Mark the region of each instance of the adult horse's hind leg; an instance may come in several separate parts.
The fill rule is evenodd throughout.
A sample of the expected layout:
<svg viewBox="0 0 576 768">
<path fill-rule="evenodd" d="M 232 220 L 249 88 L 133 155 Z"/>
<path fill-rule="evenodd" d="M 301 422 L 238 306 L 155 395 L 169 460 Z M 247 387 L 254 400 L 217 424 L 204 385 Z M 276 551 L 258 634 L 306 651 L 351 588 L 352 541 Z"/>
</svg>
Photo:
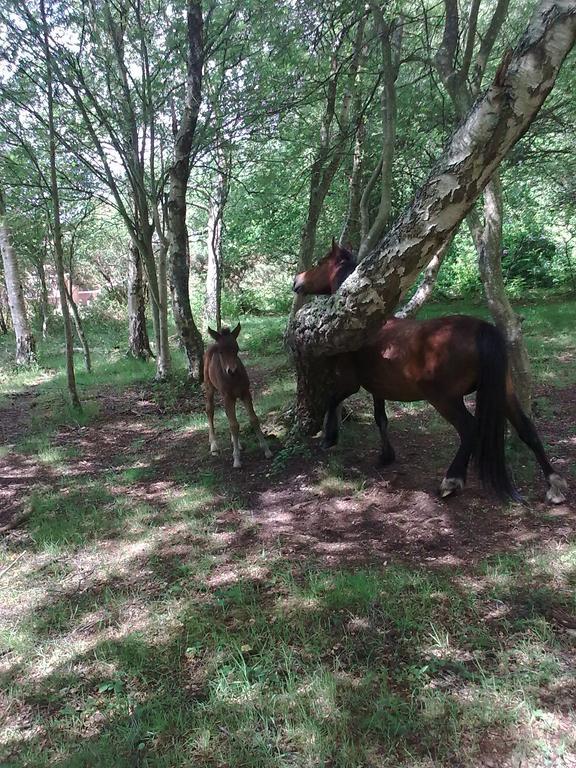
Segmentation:
<svg viewBox="0 0 576 768">
<path fill-rule="evenodd" d="M 548 486 L 546 498 L 549 502 L 557 504 L 562 503 L 566 500 L 567 481 L 555 472 L 546 455 L 544 448 L 533 423 L 523 410 L 515 394 L 510 392 L 507 397 L 507 407 L 506 411 L 507 417 L 514 427 L 520 438 L 533 452 L 545 476 Z"/>
<path fill-rule="evenodd" d="M 239 424 L 236 415 L 236 402 L 234 398 L 229 396 L 224 396 L 224 405 L 230 428 L 232 445 L 233 447 L 233 468 L 241 468 L 239 430 Z"/>
<path fill-rule="evenodd" d="M 218 446 L 215 434 L 214 423 L 214 401 L 215 389 L 207 380 L 205 383 L 205 404 L 208 422 L 209 436 L 210 452 L 214 455 L 218 454 Z"/>
<path fill-rule="evenodd" d="M 466 407 L 462 397 L 447 400 L 429 399 L 432 405 L 458 432 L 460 439 L 460 445 L 457 452 L 442 481 L 439 491 L 443 499 L 464 488 L 470 458 L 474 450 L 477 438 L 477 427 L 476 420 Z"/>
<path fill-rule="evenodd" d="M 250 423 L 257 437 L 266 458 L 271 458 L 272 454 L 261 428 L 259 420 L 253 406 L 252 396 L 249 392 L 242 400 L 248 414 Z"/>
<path fill-rule="evenodd" d="M 395 459 L 395 452 L 388 438 L 388 420 L 386 412 L 386 401 L 373 395 L 374 409 L 374 418 L 380 432 L 381 440 L 381 448 L 380 463 L 384 466 L 391 464 Z"/>
</svg>

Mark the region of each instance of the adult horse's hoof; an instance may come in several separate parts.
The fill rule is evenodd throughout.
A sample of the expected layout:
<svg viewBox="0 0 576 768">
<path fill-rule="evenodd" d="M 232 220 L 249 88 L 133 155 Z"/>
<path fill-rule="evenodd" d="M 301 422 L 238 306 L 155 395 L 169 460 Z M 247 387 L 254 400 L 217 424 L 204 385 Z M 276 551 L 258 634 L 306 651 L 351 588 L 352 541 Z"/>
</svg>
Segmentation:
<svg viewBox="0 0 576 768">
<path fill-rule="evenodd" d="M 546 495 L 546 499 L 549 503 L 556 504 L 560 504 L 566 501 L 566 493 L 568 489 L 568 485 L 565 479 L 555 473 L 548 477 L 549 488 Z"/>
<path fill-rule="evenodd" d="M 462 478 L 448 477 L 444 477 L 441 484 L 439 491 L 441 498 L 446 498 L 453 495 L 458 492 L 463 490 L 464 486 L 464 482 Z"/>
<path fill-rule="evenodd" d="M 393 463 L 396 459 L 394 450 L 390 446 L 390 449 L 385 451 L 383 449 L 379 458 L 379 466 L 387 466 Z"/>
<path fill-rule="evenodd" d="M 267 447 L 264 454 L 266 459 L 270 459 L 274 456 L 273 455 L 270 449 L 268 448 Z"/>
</svg>

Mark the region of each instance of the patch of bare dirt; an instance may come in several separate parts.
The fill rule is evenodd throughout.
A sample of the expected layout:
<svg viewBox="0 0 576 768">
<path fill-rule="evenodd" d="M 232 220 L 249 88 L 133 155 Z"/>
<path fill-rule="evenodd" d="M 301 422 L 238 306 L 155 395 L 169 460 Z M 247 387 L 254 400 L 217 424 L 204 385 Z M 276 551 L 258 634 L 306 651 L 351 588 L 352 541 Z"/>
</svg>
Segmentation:
<svg viewBox="0 0 576 768">
<path fill-rule="evenodd" d="M 42 465 L 37 458 L 12 451 L 0 459 L 0 500 L 4 524 L 20 514 L 26 497 L 37 483 L 57 487 L 67 477 L 73 482 L 136 469 L 133 481 L 118 485 L 117 491 L 157 506 L 160 511 L 185 480 L 194 481 L 205 472 L 216 476 L 219 505 L 217 524 L 227 536 L 226 547 L 245 554 L 261 545 L 279 547 L 284 557 L 316 560 L 332 566 L 393 559 L 443 565 L 467 565 L 492 552 L 511 551 L 531 544 L 570 540 L 576 531 L 575 490 L 572 486 L 567 503 L 553 508 L 544 504 L 545 483 L 531 455 L 522 454 L 520 486 L 530 505 L 505 507 L 488 496 L 476 483 L 473 471 L 464 494 L 445 501 L 438 499 L 437 487 L 458 443 L 450 426 L 431 425 L 432 408 L 411 412 L 398 406 L 390 418 L 390 436 L 397 450 L 398 462 L 385 470 L 377 467 L 378 441 L 376 428 L 370 423 L 343 424 L 352 434 L 330 454 L 323 453 L 315 440 L 310 441 L 311 458 L 292 458 L 282 470 L 273 472 L 257 448 L 245 453 L 243 470 L 232 470 L 227 438 L 221 435 L 222 455 L 210 457 L 204 432 L 172 431 L 163 424 L 163 416 L 202 410 L 202 393 L 184 388 L 173 403 L 162 403 L 149 386 L 116 391 L 106 390 L 98 397 L 99 415 L 89 426 L 58 426 L 51 443 L 72 453 L 62 466 Z M 551 448 L 551 460 L 567 476 L 576 463 L 576 439 L 573 428 L 576 405 L 576 386 L 548 393 L 553 411 L 537 421 L 542 438 Z M 23 433 L 32 401 L 29 395 L 0 410 L 0 426 L 13 438 Z M 328 483 L 332 454 L 343 464 L 336 485 Z"/>
</svg>

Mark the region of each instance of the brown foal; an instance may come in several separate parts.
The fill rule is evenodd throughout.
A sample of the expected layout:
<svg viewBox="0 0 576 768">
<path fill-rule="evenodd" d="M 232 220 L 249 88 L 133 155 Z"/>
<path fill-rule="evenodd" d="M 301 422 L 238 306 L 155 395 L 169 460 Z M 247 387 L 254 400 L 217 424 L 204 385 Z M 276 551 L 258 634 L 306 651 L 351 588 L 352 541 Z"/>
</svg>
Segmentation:
<svg viewBox="0 0 576 768">
<path fill-rule="evenodd" d="M 207 349 L 204 359 L 204 378 L 206 409 L 208 419 L 210 450 L 212 454 L 219 454 L 214 427 L 214 395 L 217 390 L 222 396 L 225 410 L 230 428 L 233 450 L 233 467 L 238 468 L 242 467 L 240 458 L 241 444 L 239 438 L 239 425 L 236 415 L 236 402 L 239 398 L 246 408 L 250 422 L 266 457 L 271 459 L 272 455 L 260 426 L 259 420 L 254 410 L 247 371 L 239 357 L 239 349 L 237 341 L 241 328 L 240 323 L 231 331 L 225 327 L 220 333 L 208 328 L 209 335 L 216 341 Z"/>
<path fill-rule="evenodd" d="M 456 429 L 460 438 L 460 446 L 441 484 L 440 492 L 443 498 L 463 489 L 470 457 L 475 456 L 482 481 L 504 497 L 520 498 L 507 472 L 504 448 L 506 420 L 510 421 L 521 439 L 533 451 L 548 484 L 547 500 L 558 504 L 565 500 L 566 482 L 552 467 L 533 423 L 524 412 L 514 391 L 508 363 L 505 340 L 496 326 L 475 317 L 457 315 L 422 321 L 392 318 L 384 322 L 369 343 L 354 352 L 343 353 L 334 357 L 338 376 L 334 377 L 334 389 L 328 401 L 323 443 L 328 448 L 338 441 L 338 408 L 341 402 L 362 387 L 373 395 L 375 420 L 380 432 L 382 444 L 381 463 L 390 464 L 396 456 L 389 440 L 385 400 L 404 402 L 426 400 Z M 357 266 L 353 254 L 333 241 L 331 249 L 318 265 L 296 276 L 293 288 L 298 293 L 327 295 L 334 293 Z M 474 415 L 467 409 L 463 398 L 476 390 L 476 410 Z"/>
</svg>

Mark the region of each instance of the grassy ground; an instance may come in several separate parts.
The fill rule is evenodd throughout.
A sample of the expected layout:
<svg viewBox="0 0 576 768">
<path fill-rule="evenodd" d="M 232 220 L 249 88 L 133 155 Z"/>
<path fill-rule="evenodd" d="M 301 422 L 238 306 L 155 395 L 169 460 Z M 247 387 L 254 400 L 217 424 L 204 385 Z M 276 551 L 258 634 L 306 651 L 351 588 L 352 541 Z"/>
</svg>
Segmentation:
<svg viewBox="0 0 576 768">
<path fill-rule="evenodd" d="M 123 357 L 124 326 L 111 321 L 92 326 L 95 373 L 78 375 L 85 411 L 81 418 L 67 408 L 59 344 L 53 339 L 42 349 L 38 369 L 23 373 L 10 370 L 10 340 L 2 341 L 0 383 L 5 432 L 0 483 L 15 489 L 26 519 L 0 542 L 0 765 L 44 767 L 191 766 L 220 768 L 503 766 L 576 766 L 576 573 L 575 516 L 572 507 L 550 510 L 533 497 L 529 508 L 496 506 L 476 489 L 444 506 L 433 497 L 434 480 L 419 466 L 396 478 L 369 469 L 371 459 L 356 456 L 373 431 L 362 400 L 339 453 L 319 457 L 315 444 L 284 448 L 282 415 L 295 386 L 281 347 L 282 318 L 245 318 L 240 342 L 255 382 L 257 408 L 267 431 L 275 433 L 273 462 L 265 463 L 249 435 L 243 473 L 232 472 L 230 451 L 209 457 L 201 394 L 186 384 L 180 356 L 171 385 L 153 385 L 151 368 Z M 539 389 L 539 411 L 544 425 L 555 416 L 557 401 L 576 383 L 576 306 L 566 303 L 521 308 Z M 413 444 L 442 462 L 453 452 L 445 427 L 425 409 L 396 408 L 393 423 L 407 450 Z M 574 432 L 563 431 L 564 449 L 553 424 L 547 429 L 559 456 L 574 456 Z M 477 310 L 473 307 L 433 305 L 429 314 Z"/>
</svg>

